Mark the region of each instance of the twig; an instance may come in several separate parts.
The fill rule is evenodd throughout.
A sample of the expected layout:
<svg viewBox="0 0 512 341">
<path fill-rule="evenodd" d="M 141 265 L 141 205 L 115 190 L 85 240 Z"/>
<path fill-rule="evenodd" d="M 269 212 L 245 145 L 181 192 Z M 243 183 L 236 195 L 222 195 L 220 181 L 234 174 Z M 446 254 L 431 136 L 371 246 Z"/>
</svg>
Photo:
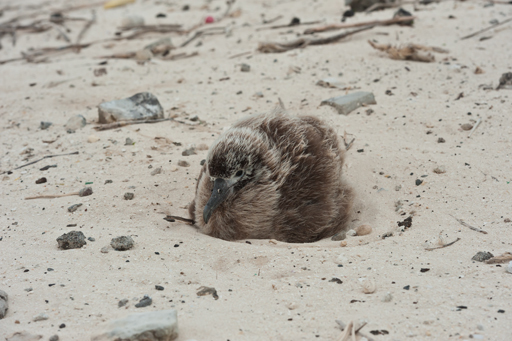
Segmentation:
<svg viewBox="0 0 512 341">
<path fill-rule="evenodd" d="M 130 125 L 139 124 L 144 124 L 155 123 L 174 120 L 173 118 L 165 118 L 163 119 L 142 120 L 138 121 L 127 121 L 110 123 L 101 125 L 95 127 L 93 128 L 97 131 L 102 131 L 114 129 L 119 128 Z"/>
<path fill-rule="evenodd" d="M 228 59 L 232 59 L 246 55 L 250 54 L 253 52 L 251 51 L 247 51 L 245 52 L 239 53 L 232 56 L 228 57 Z"/>
<path fill-rule="evenodd" d="M 71 43 L 71 41 L 69 37 L 66 34 L 60 27 L 59 25 L 55 24 L 52 25 L 52 26 L 66 42 Z"/>
<path fill-rule="evenodd" d="M 410 21 L 417 18 L 414 16 L 409 16 L 405 17 L 396 17 L 391 19 L 385 20 L 379 20 L 364 22 L 356 23 L 352 23 L 332 24 L 315 28 L 305 30 L 304 34 L 309 34 L 328 31 L 341 29 L 346 28 L 350 28 L 366 26 L 384 26 L 396 24 L 398 23 Z"/>
<path fill-rule="evenodd" d="M 461 219 L 459 219 L 450 214 L 450 216 L 457 220 L 460 224 L 473 230 L 484 234 L 487 234 L 487 232 L 479 228 L 474 227 L 466 223 Z"/>
<path fill-rule="evenodd" d="M 222 34 L 226 32 L 226 27 L 212 27 L 197 31 L 196 31 L 192 37 L 188 39 L 180 45 L 180 47 L 184 47 L 197 38 L 203 35 L 205 35 Z"/>
<path fill-rule="evenodd" d="M 273 23 L 278 20 L 284 17 L 282 15 L 278 15 L 278 16 L 272 19 L 266 21 L 262 24 L 269 24 Z"/>
<path fill-rule="evenodd" d="M 16 170 L 36 163 L 48 158 L 51 158 L 61 156 L 73 155 L 77 155 L 80 153 L 77 151 L 75 152 L 62 154 L 48 155 L 42 158 L 31 162 L 15 168 L 12 170 Z M 10 171 L 5 171 L 1 173 L 0 174 L 3 174 L 8 172 Z"/>
<path fill-rule="evenodd" d="M 509 18 L 499 23 L 495 24 L 468 35 L 461 38 L 459 39 L 464 40 L 470 38 L 479 34 L 487 31 L 496 27 L 512 21 L 512 18 Z"/>
<path fill-rule="evenodd" d="M 174 216 L 168 215 L 164 218 L 163 219 L 170 222 L 174 222 L 177 220 L 181 221 L 194 225 L 195 223 L 195 221 L 191 219 L 186 218 L 178 216 Z"/>
<path fill-rule="evenodd" d="M 307 25 L 312 25 L 317 24 L 323 22 L 320 20 L 305 22 L 296 22 L 292 20 L 293 21 L 288 24 L 282 25 L 278 25 L 267 27 L 261 27 L 256 30 L 257 31 L 268 29 L 276 29 L 293 27 Z"/>
<path fill-rule="evenodd" d="M 505 252 L 505 253 L 499 256 L 496 256 L 489 259 L 484 262 L 487 264 L 492 264 L 505 263 L 511 261 L 512 261 L 512 253 L 508 252 Z"/>
<path fill-rule="evenodd" d="M 38 199 L 50 199 L 62 197 L 77 195 L 81 197 L 88 196 L 92 194 L 93 194 L 92 188 L 90 187 L 85 187 L 79 191 L 65 194 L 47 195 L 34 196 L 30 197 L 26 197 L 25 200 Z"/>
<path fill-rule="evenodd" d="M 468 138 L 470 138 L 474 132 L 481 123 L 482 122 L 482 118 L 479 118 L 475 125 L 473 127 L 471 131 L 468 136 Z"/>
<path fill-rule="evenodd" d="M 431 251 L 432 250 L 443 248 L 450 246 L 454 244 L 462 238 L 457 238 L 457 239 L 451 242 L 438 247 L 425 248 L 425 250 Z"/>
<path fill-rule="evenodd" d="M 87 21 L 87 22 L 82 29 L 77 37 L 76 42 L 75 44 L 78 45 L 85 34 L 89 29 L 96 21 L 96 14 L 95 10 L 92 10 L 92 16 L 91 20 Z"/>
<path fill-rule="evenodd" d="M 132 26 L 124 28 L 122 26 L 120 29 L 121 31 L 138 30 L 130 35 L 123 37 L 116 37 L 111 40 L 123 40 L 125 39 L 130 40 L 147 33 L 167 33 L 174 32 L 183 33 L 182 28 L 181 30 L 181 25 L 175 24 L 169 24 L 165 25 L 148 25 Z"/>
<path fill-rule="evenodd" d="M 354 34 L 371 29 L 375 26 L 369 26 L 365 27 L 351 31 L 335 35 L 323 38 L 319 38 L 315 39 L 303 37 L 293 41 L 285 43 L 272 43 L 274 42 L 266 43 L 259 43 L 258 51 L 265 53 L 279 53 L 288 51 L 294 49 L 299 48 L 303 48 L 309 45 L 319 45 L 332 43 L 340 40 Z"/>
</svg>

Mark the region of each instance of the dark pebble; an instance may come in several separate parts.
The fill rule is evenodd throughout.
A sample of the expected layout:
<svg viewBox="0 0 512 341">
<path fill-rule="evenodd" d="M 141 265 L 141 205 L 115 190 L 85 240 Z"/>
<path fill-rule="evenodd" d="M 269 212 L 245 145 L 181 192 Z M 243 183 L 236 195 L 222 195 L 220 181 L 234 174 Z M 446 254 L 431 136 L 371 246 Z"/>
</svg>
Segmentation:
<svg viewBox="0 0 512 341">
<path fill-rule="evenodd" d="M 160 253 L 159 252 L 155 252 L 156 255 L 160 255 Z"/>
<path fill-rule="evenodd" d="M 338 278 L 333 277 L 330 281 L 329 279 L 329 282 L 334 282 L 338 284 L 342 284 L 343 283 L 342 280 L 341 280 Z"/>
<path fill-rule="evenodd" d="M 174 247 L 176 248 L 180 246 L 179 244 L 175 244 Z"/>
<path fill-rule="evenodd" d="M 200 161 L 200 164 L 201 166 L 205 164 L 206 160 L 204 159 Z"/>
<path fill-rule="evenodd" d="M 46 166 L 45 166 L 41 168 L 40 167 L 40 171 L 44 171 L 49 169 L 50 168 L 55 168 L 58 166 L 56 165 L 48 165 Z"/>
<path fill-rule="evenodd" d="M 67 326 L 63 323 L 59 325 L 59 328 L 62 329 L 66 327 Z"/>
<path fill-rule="evenodd" d="M 168 16 L 166 14 L 162 13 L 158 13 L 156 16 L 156 18 L 165 18 Z"/>
<path fill-rule="evenodd" d="M 498 313 L 505 313 L 505 310 L 500 309 L 499 311 L 498 309 Z"/>
<path fill-rule="evenodd" d="M 480 251 L 472 257 L 472 260 L 476 261 L 481 262 L 485 261 L 493 257 L 494 257 L 492 253 L 483 251 Z"/>
<path fill-rule="evenodd" d="M 418 186 L 421 185 L 423 182 L 424 181 L 420 179 L 416 179 L 415 183 L 417 187 Z"/>
<path fill-rule="evenodd" d="M 109 184 L 114 182 L 111 180 L 106 180 L 104 184 Z"/>
<path fill-rule="evenodd" d="M 410 285 L 407 285 L 402 288 L 405 290 L 410 290 Z"/>
<path fill-rule="evenodd" d="M 138 302 L 140 303 L 135 304 L 136 309 L 137 308 L 146 307 L 152 304 L 152 298 L 147 295 L 146 295 Z"/>
<path fill-rule="evenodd" d="M 444 138 L 440 137 L 439 137 L 437 141 L 439 143 L 445 143 L 446 142 Z"/>
<path fill-rule="evenodd" d="M 49 339 L 49 341 L 59 341 L 59 336 L 55 334 L 56 335 L 51 336 Z"/>
<path fill-rule="evenodd" d="M 358 149 L 357 152 L 360 153 L 364 152 L 364 149 Z"/>
<path fill-rule="evenodd" d="M 420 272 L 422 272 L 422 273 L 430 271 L 430 268 L 422 268 L 421 267 Z"/>
<path fill-rule="evenodd" d="M 47 268 L 48 273 L 49 272 L 54 271 L 54 269 L 52 268 Z"/>
<path fill-rule="evenodd" d="M 161 291 L 165 290 L 164 289 L 164 287 L 159 285 L 155 285 L 155 289 Z"/>
<path fill-rule="evenodd" d="M 134 193 L 132 193 L 128 192 L 124 194 L 124 200 L 132 200 L 134 197 Z"/>
<path fill-rule="evenodd" d="M 86 245 L 85 237 L 83 233 L 80 231 L 72 231 L 70 232 L 62 235 L 57 238 L 57 240 L 59 248 L 64 250 L 71 249 L 81 248 L 82 246 Z"/>
<path fill-rule="evenodd" d="M 49 284 L 49 287 L 51 287 L 55 285 L 55 283 L 51 283 L 53 284 Z"/>
<path fill-rule="evenodd" d="M 128 303 L 128 299 L 123 299 L 118 302 L 118 307 L 122 307 L 124 306 Z"/>
<path fill-rule="evenodd" d="M 48 180 L 44 177 L 41 178 L 35 181 L 37 182 L 34 183 L 39 184 L 46 183 L 47 181 Z"/>
<path fill-rule="evenodd" d="M 110 244 L 115 250 L 120 251 L 125 251 L 130 249 L 134 246 L 134 242 L 132 238 L 129 236 L 120 236 L 112 239 Z"/>
<path fill-rule="evenodd" d="M 88 237 L 87 240 L 90 240 L 88 241 L 94 242 L 95 240 L 96 239 L 92 237 Z"/>
</svg>

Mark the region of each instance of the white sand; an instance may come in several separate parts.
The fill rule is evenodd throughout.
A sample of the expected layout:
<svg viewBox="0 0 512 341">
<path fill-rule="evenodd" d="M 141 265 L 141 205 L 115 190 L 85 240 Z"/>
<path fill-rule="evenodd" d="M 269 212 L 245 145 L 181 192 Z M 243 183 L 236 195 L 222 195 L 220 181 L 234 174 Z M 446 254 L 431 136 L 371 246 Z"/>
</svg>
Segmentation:
<svg viewBox="0 0 512 341">
<path fill-rule="evenodd" d="M 306 21 L 325 19 L 329 23 L 338 22 L 344 9 L 339 2 L 307 1 L 281 2 L 261 1 L 235 4 L 242 16 L 223 20 L 218 26 L 232 25 L 232 35 L 207 36 L 171 53 L 199 51 L 199 56 L 176 61 L 155 60 L 140 66 L 134 60 L 108 60 L 106 76 L 93 76 L 103 55 L 138 50 L 162 36 L 153 33 L 134 40 L 96 44 L 77 53 L 49 57 L 47 63 L 12 62 L 0 66 L 0 171 L 6 171 L 47 155 L 80 151 L 79 155 L 52 158 L 0 176 L 0 288 L 9 294 L 9 312 L 0 323 L 0 338 L 22 330 L 48 337 L 57 333 L 61 340 L 88 340 L 102 322 L 135 312 L 175 308 L 178 312 L 180 340 L 335 340 L 342 334 L 334 321 L 369 320 L 362 332 L 378 340 L 430 340 L 469 339 L 471 334 L 482 334 L 486 340 L 504 340 L 512 338 L 512 276 L 503 267 L 471 261 L 472 256 L 482 250 L 498 255 L 511 250 L 512 225 L 503 221 L 512 217 L 511 90 L 482 90 L 480 84 L 497 86 L 500 75 L 512 70 L 511 24 L 463 41 L 460 37 L 512 16 L 512 5 L 483 6 L 484 2 L 446 2 L 420 7 L 414 27 L 378 27 L 332 45 L 308 47 L 280 54 L 255 53 L 258 41 L 288 41 L 310 26 L 258 31 L 263 13 L 267 19 L 285 15 L 277 24 L 286 24 L 295 15 Z M 195 180 L 207 151 L 183 158 L 180 153 L 190 144 L 210 144 L 223 129 L 243 116 L 271 110 L 280 97 L 291 114 L 311 114 L 327 120 L 343 135 L 344 131 L 356 140 L 347 154 L 346 175 L 359 195 L 353 225 L 371 224 L 372 235 L 348 238 L 346 248 L 328 239 L 309 245 L 275 245 L 266 240 L 228 242 L 205 236 L 184 223 L 163 221 L 164 214 L 187 215 L 186 206 L 194 196 Z M 136 4 L 106 11 L 97 6 L 97 23 L 85 34 L 82 43 L 112 37 L 124 15 L 141 14 L 148 23 L 181 23 L 187 29 L 209 14 L 220 15 L 225 9 L 224 1 L 213 1 L 201 10 L 206 1 L 190 1 L 191 11 L 181 12 L 182 3 L 137 0 Z M 196 115 L 207 124 L 194 127 L 174 122 L 137 125 L 96 133 L 97 104 L 144 91 L 155 93 L 168 114 L 177 114 L 180 120 Z M 318 87 L 316 81 L 335 76 L 350 87 L 375 93 L 377 101 L 370 116 L 363 107 L 344 117 L 319 102 L 348 91 Z M 450 49 L 449 55 L 437 54 L 434 64 L 392 60 L 366 43 L 370 39 L 393 44 L 414 43 Z M 54 29 L 43 33 L 19 33 L 14 48 L 8 35 L 2 38 L 1 59 L 15 58 L 30 48 L 65 45 Z M 45 11 L 64 7 L 65 1 L 44 2 L 32 0 L 5 11 L 1 22 L 22 14 Z M 56 237 L 75 229 L 96 240 L 81 249 L 59 251 Z M 86 182 L 93 182 L 94 195 L 25 201 L 26 196 L 75 192 L 84 187 Z M 131 235 L 137 244 L 131 251 L 100 253 L 118 235 Z M 427 252 L 422 244 L 442 233 L 446 242 L 461 238 L 455 245 Z M 62 126 L 77 113 L 85 116 L 89 124 L 72 135 Z M 368 15 L 360 13 L 347 22 L 391 18 L 394 8 Z M 470 138 L 459 126 L 482 118 L 482 123 Z M 220 299 L 195 294 L 200 286 L 216 287 Z M 135 309 L 134 305 L 146 293 L 154 299 L 151 307 Z M 396 223 L 413 214 L 413 226 L 402 233 Z M 363 294 L 362 279 L 375 281 L 376 293 Z M 73 41 L 84 22 L 68 22 Z M 483 234 L 462 226 L 451 215 L 488 232 Z M 24 147 L 34 148 L 34 156 L 26 162 L 20 153 Z M 71 12 L 70 16 L 90 18 L 90 9 Z M 32 317 L 46 311 L 50 319 L 32 323 Z M 49 130 L 39 130 L 40 121 L 53 121 Z M 127 308 L 118 308 L 117 302 L 125 297 L 130 300 Z M 75 213 L 68 213 L 67 206 L 84 203 Z M 434 167 L 445 165 L 446 174 L 434 174 Z M 177 46 L 187 37 L 170 34 Z M 240 63 L 250 64 L 251 72 L 240 72 Z M 387 330 L 389 335 L 371 336 L 373 330 Z M 125 192 L 136 193 L 132 201 L 122 200 Z M 179 159 L 187 160 L 191 167 L 176 166 Z M 132 147 L 123 145 L 128 136 L 136 142 Z M 87 143 L 89 135 L 99 136 L 99 142 Z M 150 172 L 160 166 L 163 173 L 152 177 Z M 396 213 L 395 201 L 403 200 L 403 207 Z M 384 240 L 380 237 L 391 230 L 395 235 Z M 288 73 L 291 66 L 300 68 L 300 73 Z M 248 51 L 252 54 L 234 58 L 228 57 Z M 58 166 L 42 172 L 41 167 L 54 164 Z M 392 302 L 381 302 L 388 291 Z M 155 19 L 157 13 L 167 13 L 167 18 Z M 49 182 L 34 184 L 43 175 Z M 165 291 L 155 291 L 155 285 L 165 286 Z M 334 276 L 344 283 L 328 282 Z M 49 83 L 68 81 L 50 88 Z M 39 9 L 26 7 L 41 2 Z M 477 66 L 485 73 L 473 74 Z M 252 96 L 262 91 L 263 99 Z M 416 178 L 425 181 L 416 187 Z M 441 136 L 447 143 L 436 143 Z M 0 8 L 12 3 L 4 0 Z"/>
</svg>

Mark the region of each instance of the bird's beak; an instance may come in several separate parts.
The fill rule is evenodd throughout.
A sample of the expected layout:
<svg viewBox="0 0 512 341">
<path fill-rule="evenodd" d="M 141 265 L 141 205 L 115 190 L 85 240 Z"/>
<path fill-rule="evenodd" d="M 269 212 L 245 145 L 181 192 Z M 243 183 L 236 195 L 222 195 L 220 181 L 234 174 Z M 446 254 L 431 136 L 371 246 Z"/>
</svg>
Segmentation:
<svg viewBox="0 0 512 341">
<path fill-rule="evenodd" d="M 226 199 L 231 190 L 231 188 L 236 182 L 236 180 L 217 178 L 215 179 L 212 194 L 204 209 L 203 214 L 203 218 L 205 223 L 207 223 L 215 209 Z"/>
</svg>

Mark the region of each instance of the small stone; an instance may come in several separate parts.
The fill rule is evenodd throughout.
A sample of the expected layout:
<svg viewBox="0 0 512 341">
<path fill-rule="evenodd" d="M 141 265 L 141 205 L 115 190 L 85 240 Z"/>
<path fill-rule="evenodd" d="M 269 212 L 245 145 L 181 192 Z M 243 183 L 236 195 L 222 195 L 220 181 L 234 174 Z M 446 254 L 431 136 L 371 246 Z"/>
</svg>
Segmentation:
<svg viewBox="0 0 512 341">
<path fill-rule="evenodd" d="M 472 129 L 473 127 L 473 125 L 469 123 L 466 123 L 461 125 L 462 130 L 468 131 Z"/>
<path fill-rule="evenodd" d="M 196 147 L 191 147 L 186 149 L 182 152 L 182 156 L 185 156 L 196 155 L 195 148 Z"/>
<path fill-rule="evenodd" d="M 257 92 L 252 96 L 258 98 L 263 98 L 264 96 L 262 92 Z"/>
<path fill-rule="evenodd" d="M 484 326 L 481 324 L 477 324 L 477 329 L 481 331 L 485 330 L 484 329 Z"/>
<path fill-rule="evenodd" d="M 193 122 L 195 122 L 199 121 L 199 119 L 198 115 L 195 115 L 189 118 L 189 120 Z"/>
<path fill-rule="evenodd" d="M 155 169 L 151 172 L 152 177 L 153 176 L 154 176 L 158 174 L 161 174 L 162 172 L 162 167 L 159 167 Z"/>
<path fill-rule="evenodd" d="M 151 50 L 147 49 L 140 49 L 142 50 L 138 50 L 135 54 L 135 60 L 139 62 L 145 62 L 150 60 L 153 58 L 153 54 Z"/>
<path fill-rule="evenodd" d="M 328 105 L 333 107 L 337 110 L 339 114 L 348 115 L 349 113 L 363 105 L 376 104 L 375 98 L 373 93 L 367 92 L 357 92 L 348 95 L 330 98 L 321 102 L 320 105 Z"/>
<path fill-rule="evenodd" d="M 384 302 L 390 302 L 392 299 L 392 295 L 389 291 L 382 299 L 381 301 Z"/>
<path fill-rule="evenodd" d="M 512 89 L 512 72 L 506 72 L 508 73 L 503 73 L 501 77 L 500 76 L 499 84 L 497 88 L 497 90 L 500 89 Z"/>
<path fill-rule="evenodd" d="M 121 23 L 121 27 L 126 28 L 131 28 L 144 25 L 144 19 L 142 16 L 136 15 L 132 15 L 122 18 Z"/>
<path fill-rule="evenodd" d="M 101 248 L 100 252 L 103 253 L 108 253 L 110 249 L 110 248 L 109 246 L 105 246 Z"/>
<path fill-rule="evenodd" d="M 86 239 L 92 242 L 96 241 L 95 240 L 95 238 L 93 237 L 89 237 Z"/>
<path fill-rule="evenodd" d="M 48 314 L 44 312 L 34 316 L 32 320 L 34 322 L 42 321 L 44 320 L 48 320 L 49 318 Z"/>
<path fill-rule="evenodd" d="M 125 251 L 130 249 L 134 246 L 134 242 L 132 238 L 129 236 L 118 236 L 120 237 L 113 238 L 110 245 L 117 251 Z"/>
<path fill-rule="evenodd" d="M 200 161 L 200 165 L 203 166 L 205 164 L 206 160 L 204 159 Z"/>
<path fill-rule="evenodd" d="M 410 290 L 410 285 L 407 285 L 402 288 L 405 290 Z"/>
<path fill-rule="evenodd" d="M 164 340 L 169 341 L 178 338 L 178 329 L 177 314 L 176 310 L 164 310 L 162 311 L 153 311 L 145 313 L 135 313 L 121 319 L 111 321 L 103 327 L 101 333 L 92 337 L 91 341 L 135 340 L 149 340 L 153 341 Z"/>
<path fill-rule="evenodd" d="M 441 174 L 446 173 L 446 167 L 444 166 L 441 166 L 434 168 L 433 172 L 437 174 Z"/>
<path fill-rule="evenodd" d="M 143 295 L 145 296 L 136 304 L 135 305 L 136 308 L 146 307 L 151 305 L 152 303 L 152 298 L 147 295 Z"/>
<path fill-rule="evenodd" d="M 370 234 L 372 231 L 372 227 L 368 225 L 360 225 L 355 229 L 357 236 L 362 236 Z"/>
<path fill-rule="evenodd" d="M 47 179 L 44 177 L 41 178 L 35 181 L 37 182 L 34 183 L 38 184 L 42 184 L 47 182 Z"/>
<path fill-rule="evenodd" d="M 118 307 L 122 307 L 126 305 L 129 301 L 129 300 L 125 298 L 125 299 L 120 300 L 118 303 Z"/>
<path fill-rule="evenodd" d="M 59 248 L 64 250 L 81 248 L 82 246 L 86 245 L 85 237 L 83 233 L 80 231 L 72 231 L 70 232 L 62 235 L 57 238 L 58 246 Z"/>
<path fill-rule="evenodd" d="M 249 72 L 251 68 L 250 65 L 244 63 L 242 64 L 241 65 L 241 71 L 244 72 Z"/>
<path fill-rule="evenodd" d="M 334 277 L 328 281 L 331 282 L 339 284 L 342 284 L 343 282 L 341 279 Z"/>
<path fill-rule="evenodd" d="M 369 278 L 366 279 L 362 281 L 362 289 L 363 293 L 367 294 L 371 294 L 375 292 L 376 290 L 376 284 L 374 280 Z"/>
<path fill-rule="evenodd" d="M 507 272 L 512 274 L 512 261 L 510 261 L 507 266 Z"/>
<path fill-rule="evenodd" d="M 179 166 L 184 167 L 189 167 L 190 165 L 187 161 L 183 160 L 179 160 L 178 163 Z"/>
<path fill-rule="evenodd" d="M 114 182 L 111 180 L 106 180 L 104 184 L 110 184 Z"/>
<path fill-rule="evenodd" d="M 337 78 L 331 77 L 330 77 L 317 81 L 316 85 L 327 88 L 336 88 L 343 89 L 347 87 L 345 83 L 341 82 L 342 81 Z"/>
<path fill-rule="evenodd" d="M 4 318 L 5 317 L 9 306 L 8 305 L 8 296 L 6 292 L 2 290 L 0 290 L 0 319 Z"/>
<path fill-rule="evenodd" d="M 332 236 L 331 240 L 334 241 L 341 241 L 345 239 L 346 237 L 346 231 L 342 231 L 338 233 L 333 236 Z"/>
<path fill-rule="evenodd" d="M 422 184 L 423 182 L 424 181 L 420 179 L 416 179 L 415 182 L 416 186 L 418 186 Z"/>
<path fill-rule="evenodd" d="M 52 335 L 49 339 L 49 341 L 59 341 L 59 337 L 56 333 L 55 335 Z"/>
<path fill-rule="evenodd" d="M 100 140 L 100 138 L 98 136 L 94 135 L 90 135 L 87 140 L 88 143 L 94 143 Z"/>
<path fill-rule="evenodd" d="M 82 197 L 88 196 L 93 194 L 93 192 L 92 187 L 86 187 L 82 189 L 81 189 L 78 194 L 81 198 Z"/>
<path fill-rule="evenodd" d="M 79 129 L 85 127 L 86 123 L 86 118 L 82 115 L 77 115 L 72 117 L 67 121 L 67 122 L 65 126 L 68 132 L 74 132 Z"/>
<path fill-rule="evenodd" d="M 68 212 L 72 212 L 71 213 L 76 211 L 81 205 L 82 207 L 82 205 L 80 202 L 79 204 L 75 204 L 69 207 L 68 206 L 68 210 L 67 208 Z"/>
<path fill-rule="evenodd" d="M 163 109 L 158 100 L 154 95 L 148 92 L 136 94 L 128 98 L 101 103 L 98 107 L 99 119 L 99 123 L 109 123 L 122 121 L 141 120 L 149 120 L 164 119 L 164 114 Z"/>
<path fill-rule="evenodd" d="M 41 121 L 40 124 L 40 128 L 41 130 L 45 130 L 49 128 L 53 123 L 51 122 L 45 121 Z"/>
<path fill-rule="evenodd" d="M 33 291 L 33 288 L 31 287 L 27 288 L 25 288 L 24 291 L 29 292 Z"/>
<path fill-rule="evenodd" d="M 494 257 L 492 253 L 484 251 L 480 251 L 472 257 L 471 260 L 482 262 Z"/>
<path fill-rule="evenodd" d="M 444 138 L 440 137 L 439 137 L 437 141 L 437 143 L 445 143 L 446 142 Z"/>
<path fill-rule="evenodd" d="M 62 329 L 66 327 L 67 326 L 63 323 L 59 325 L 59 328 Z"/>
<path fill-rule="evenodd" d="M 124 200 L 132 200 L 134 197 L 134 193 L 128 192 L 127 191 L 124 195 Z"/>
<path fill-rule="evenodd" d="M 159 285 L 155 285 L 155 289 L 161 291 L 165 290 L 164 289 L 164 287 Z"/>
<path fill-rule="evenodd" d="M 347 231 L 346 234 L 348 236 L 356 236 L 357 234 L 357 232 L 355 230 L 351 229 Z"/>
<path fill-rule="evenodd" d="M 402 187 L 402 185 L 396 185 L 395 187 L 395 191 L 400 191 Z"/>
<path fill-rule="evenodd" d="M 215 288 L 211 287 L 202 286 L 197 290 L 199 290 L 196 294 L 199 296 L 213 295 L 211 296 L 216 300 L 218 300 L 219 297 Z"/>
<path fill-rule="evenodd" d="M 135 144 L 135 142 L 130 138 L 126 138 L 125 143 L 125 145 L 130 146 Z"/>
</svg>

